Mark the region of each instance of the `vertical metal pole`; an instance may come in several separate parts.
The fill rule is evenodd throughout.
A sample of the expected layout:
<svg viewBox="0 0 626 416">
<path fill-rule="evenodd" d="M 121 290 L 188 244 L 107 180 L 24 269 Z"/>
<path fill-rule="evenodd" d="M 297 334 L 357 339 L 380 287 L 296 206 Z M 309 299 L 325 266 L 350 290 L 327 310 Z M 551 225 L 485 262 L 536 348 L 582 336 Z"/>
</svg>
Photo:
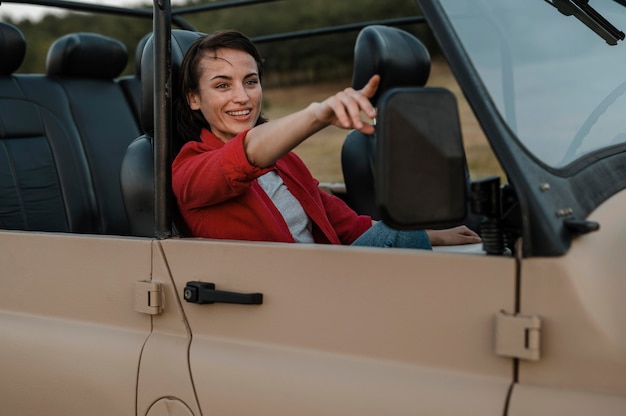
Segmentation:
<svg viewBox="0 0 626 416">
<path fill-rule="evenodd" d="M 173 201 L 171 186 L 171 146 L 170 142 L 172 125 L 171 118 L 172 107 L 171 100 L 172 74 L 171 61 L 171 5 L 170 0 L 154 0 L 153 35 L 155 40 L 154 69 L 154 120 L 155 124 L 154 137 L 155 201 L 155 236 L 160 239 L 172 237 L 171 216 L 171 205 Z"/>
</svg>

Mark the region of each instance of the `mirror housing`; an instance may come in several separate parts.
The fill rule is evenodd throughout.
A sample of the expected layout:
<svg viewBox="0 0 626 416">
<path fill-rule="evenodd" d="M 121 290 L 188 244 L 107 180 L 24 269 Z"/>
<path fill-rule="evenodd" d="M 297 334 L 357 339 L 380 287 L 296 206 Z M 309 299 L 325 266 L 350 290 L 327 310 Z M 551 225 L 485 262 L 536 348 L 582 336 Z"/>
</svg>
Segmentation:
<svg viewBox="0 0 626 416">
<path fill-rule="evenodd" d="M 389 90 L 379 100 L 376 131 L 377 142 L 375 172 L 376 204 L 382 220 L 391 227 L 398 229 L 417 229 L 437 228 L 459 224 L 467 215 L 467 198 L 469 179 L 461 133 L 456 99 L 451 91 L 441 88 L 403 87 Z"/>
</svg>

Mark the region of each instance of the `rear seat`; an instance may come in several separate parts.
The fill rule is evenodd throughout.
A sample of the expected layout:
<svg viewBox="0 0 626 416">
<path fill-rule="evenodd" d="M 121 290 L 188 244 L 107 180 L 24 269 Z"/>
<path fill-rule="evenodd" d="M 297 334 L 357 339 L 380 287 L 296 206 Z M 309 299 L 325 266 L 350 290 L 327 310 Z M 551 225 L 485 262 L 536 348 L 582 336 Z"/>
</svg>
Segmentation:
<svg viewBox="0 0 626 416">
<path fill-rule="evenodd" d="M 121 86 L 126 96 L 126 98 L 131 105 L 137 124 L 141 127 L 141 113 L 142 91 L 140 74 L 141 72 L 141 62 L 144 48 L 152 34 L 153 33 L 147 33 L 138 43 L 135 51 L 134 60 L 134 74 L 120 77 L 116 80 Z"/>
<path fill-rule="evenodd" d="M 91 180 L 78 132 L 73 124 L 69 103 L 60 85 L 42 75 L 13 75 L 14 71 L 20 66 L 24 56 L 25 40 L 17 28 L 2 22 L 0 28 L 0 68 L 0 172 L 0 226 L 7 229 L 90 233 L 99 231 L 96 211 L 95 196 L 90 186 Z"/>
<path fill-rule="evenodd" d="M 47 74 L 14 74 L 21 64 L 26 42 L 16 26 L 0 23 L 0 228 L 22 230 L 128 235 L 130 231 L 121 196 L 119 173 L 122 159 L 129 143 L 140 135 L 140 128 L 120 84 L 115 80 L 126 64 L 128 58 L 126 49 L 120 42 L 100 35 L 83 33 L 67 35 L 56 41 L 49 50 L 47 61 Z"/>
<path fill-rule="evenodd" d="M 127 101 L 123 89 L 114 79 L 122 72 L 128 61 L 128 53 L 126 47 L 119 41 L 93 33 L 74 33 L 60 38 L 51 45 L 47 58 L 47 75 L 58 81 L 65 91 L 70 104 L 75 124 L 79 131 L 90 172 L 101 224 L 101 229 L 104 234 L 128 234 L 128 223 L 120 191 L 120 166 L 129 143 L 141 134 L 131 106 Z"/>
</svg>

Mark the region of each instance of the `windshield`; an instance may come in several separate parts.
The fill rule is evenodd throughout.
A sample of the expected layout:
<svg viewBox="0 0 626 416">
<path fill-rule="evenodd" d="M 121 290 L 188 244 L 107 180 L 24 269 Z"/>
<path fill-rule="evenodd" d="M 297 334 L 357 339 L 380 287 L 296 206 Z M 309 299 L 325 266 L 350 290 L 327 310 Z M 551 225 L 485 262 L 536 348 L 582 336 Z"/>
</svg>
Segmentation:
<svg viewBox="0 0 626 416">
<path fill-rule="evenodd" d="M 626 43 L 620 39 L 608 40 L 601 35 L 602 29 L 574 6 L 586 1 L 577 0 L 441 0 L 442 5 L 456 31 L 458 36 L 502 116 L 524 146 L 541 161 L 553 167 L 562 167 L 590 152 L 626 141 Z M 614 0 L 589 0 L 588 5 L 621 33 L 626 30 L 626 7 Z"/>
</svg>

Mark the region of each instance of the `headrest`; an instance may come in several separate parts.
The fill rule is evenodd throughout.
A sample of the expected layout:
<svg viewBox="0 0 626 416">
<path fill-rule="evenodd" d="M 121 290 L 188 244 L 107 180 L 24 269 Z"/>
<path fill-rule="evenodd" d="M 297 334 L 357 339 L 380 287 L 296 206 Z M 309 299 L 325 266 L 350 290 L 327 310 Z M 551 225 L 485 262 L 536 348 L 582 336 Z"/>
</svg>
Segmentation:
<svg viewBox="0 0 626 416">
<path fill-rule="evenodd" d="M 124 44 L 115 39 L 94 33 L 73 33 L 61 37 L 52 44 L 48 52 L 46 64 L 46 70 L 48 75 L 64 77 L 112 79 L 120 75 L 128 61 L 128 51 Z"/>
<path fill-rule="evenodd" d="M 377 74 L 381 75 L 381 82 L 375 96 L 370 100 L 375 106 L 378 97 L 391 88 L 405 86 L 424 86 L 428 80 L 431 62 L 428 50 L 416 37 L 409 33 L 397 28 L 379 25 L 371 25 L 362 29 L 356 40 L 354 54 L 354 66 L 352 83 L 353 89 L 362 89 L 373 75 Z"/>
<path fill-rule="evenodd" d="M 142 92 L 141 121 L 144 132 L 154 132 L 154 101 L 153 88 L 155 71 L 154 60 L 154 39 L 151 35 L 143 50 L 143 55 L 141 59 L 141 76 Z M 171 77 L 172 99 L 178 95 L 179 86 L 178 79 L 179 71 L 185 54 L 193 42 L 200 37 L 205 35 L 204 33 L 182 30 L 172 30 L 171 35 Z"/>
<path fill-rule="evenodd" d="M 0 22 L 0 75 L 9 75 L 18 69 L 24 59 L 26 48 L 26 42 L 24 36 L 18 28 L 10 24 L 4 22 Z"/>
<path fill-rule="evenodd" d="M 152 35 L 150 32 L 142 37 L 138 43 L 135 51 L 134 60 L 134 71 L 136 76 L 140 77 L 141 71 L 141 64 L 143 53 L 145 46 Z"/>
</svg>

